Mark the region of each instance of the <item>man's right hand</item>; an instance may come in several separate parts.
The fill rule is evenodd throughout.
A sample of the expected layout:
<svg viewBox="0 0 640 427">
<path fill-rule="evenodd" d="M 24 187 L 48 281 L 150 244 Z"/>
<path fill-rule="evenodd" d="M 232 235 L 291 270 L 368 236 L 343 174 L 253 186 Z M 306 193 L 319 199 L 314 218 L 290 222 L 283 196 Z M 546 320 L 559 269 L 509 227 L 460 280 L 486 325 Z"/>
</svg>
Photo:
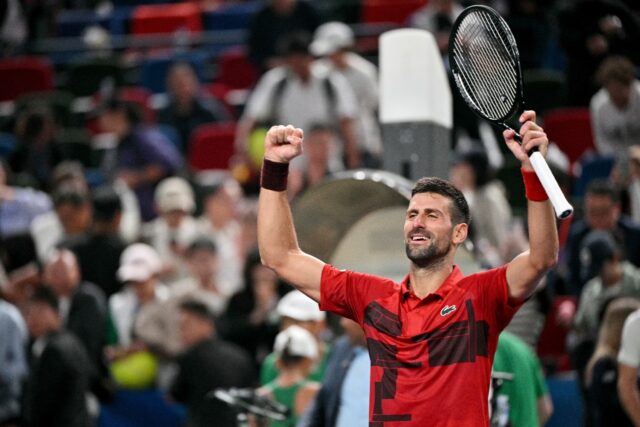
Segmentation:
<svg viewBox="0 0 640 427">
<path fill-rule="evenodd" d="M 270 128 L 265 138 L 265 150 L 264 157 L 270 161 L 282 163 L 288 163 L 294 158 L 302 154 L 303 131 L 290 125 L 286 126 L 278 125 Z"/>
</svg>

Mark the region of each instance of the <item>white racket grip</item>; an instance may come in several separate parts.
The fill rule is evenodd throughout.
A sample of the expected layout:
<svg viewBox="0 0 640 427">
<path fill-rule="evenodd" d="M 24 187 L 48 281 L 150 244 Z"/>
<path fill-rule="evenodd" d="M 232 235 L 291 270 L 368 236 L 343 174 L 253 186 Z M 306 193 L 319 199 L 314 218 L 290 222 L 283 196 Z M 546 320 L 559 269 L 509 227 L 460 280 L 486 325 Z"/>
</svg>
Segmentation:
<svg viewBox="0 0 640 427">
<path fill-rule="evenodd" d="M 556 215 L 560 220 L 568 217 L 573 213 L 573 208 L 564 195 L 550 169 L 545 159 L 539 151 L 534 151 L 529 157 L 533 168 L 548 196 L 554 208 Z"/>
</svg>

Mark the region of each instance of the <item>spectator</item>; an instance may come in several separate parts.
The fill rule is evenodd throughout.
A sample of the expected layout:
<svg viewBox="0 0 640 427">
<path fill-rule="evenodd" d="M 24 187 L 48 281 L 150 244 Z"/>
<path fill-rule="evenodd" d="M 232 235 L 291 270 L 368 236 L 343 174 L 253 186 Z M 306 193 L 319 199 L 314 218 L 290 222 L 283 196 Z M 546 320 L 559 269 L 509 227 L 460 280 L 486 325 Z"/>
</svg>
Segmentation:
<svg viewBox="0 0 640 427">
<path fill-rule="evenodd" d="M 456 19 L 463 9 L 463 7 L 458 0 L 434 0 L 416 11 L 408 18 L 408 23 L 410 27 L 417 28 L 428 31 L 434 36 L 437 46 L 443 57 L 447 55 L 448 51 L 449 35 Z"/>
<path fill-rule="evenodd" d="M 0 343 L 0 426 L 7 427 L 17 427 L 21 413 L 23 384 L 28 372 L 26 359 L 24 350 L 27 343 L 27 330 L 24 320 L 16 307 L 5 300 L 0 295 L 0 334 L 1 338 Z"/>
<path fill-rule="evenodd" d="M 342 76 L 329 72 L 326 68 L 313 63 L 313 57 L 309 51 L 310 40 L 306 33 L 295 33 L 282 40 L 279 46 L 284 58 L 284 65 L 272 69 L 260 79 L 248 102 L 243 115 L 238 125 L 237 138 L 237 146 L 240 151 L 247 150 L 247 142 L 252 131 L 259 126 L 269 126 L 275 123 L 295 123 L 307 133 L 317 124 L 328 126 L 336 130 L 343 147 L 332 147 L 330 169 L 334 171 L 342 168 L 342 152 L 345 156 L 348 168 L 357 168 L 361 164 L 355 133 L 354 121 L 357 116 L 357 103 L 348 82 Z M 289 175 L 290 190 L 294 193 L 302 188 L 306 158 L 303 156 L 292 162 L 292 171 Z"/>
<path fill-rule="evenodd" d="M 322 125 L 315 125 L 309 131 L 306 137 L 307 141 L 306 151 L 307 161 L 305 173 L 301 191 L 307 188 L 320 183 L 324 180 L 326 176 L 330 174 L 330 158 L 331 147 L 335 145 L 336 135 L 330 127 Z"/>
<path fill-rule="evenodd" d="M 580 296 L 577 313 L 574 319 L 574 329 L 580 340 L 588 340 L 595 344 L 605 303 L 613 298 L 626 296 L 640 298 L 640 270 L 622 258 L 622 254 L 611 233 L 596 229 L 584 238 L 581 256 L 585 272 L 584 276 L 589 278 L 584 287 Z"/>
<path fill-rule="evenodd" d="M 186 404 L 188 415 L 187 425 L 195 427 L 207 427 L 211 426 L 236 427 L 236 415 L 226 404 L 209 396 L 210 392 L 218 388 L 242 387 L 252 387 L 256 379 L 249 356 L 236 346 L 216 338 L 215 322 L 206 305 L 198 302 L 187 301 L 180 304 L 180 335 L 186 351 L 178 359 L 178 373 L 170 392 L 171 396 L 178 401 Z"/>
<path fill-rule="evenodd" d="M 628 150 L 633 144 L 640 144 L 640 124 L 638 120 L 640 116 L 640 82 L 635 77 L 635 67 L 631 61 L 623 57 L 610 57 L 603 61 L 597 72 L 598 81 L 602 87 L 591 99 L 590 106 L 594 135 L 594 140 L 599 154 L 616 156 L 620 166 L 626 169 L 627 156 Z"/>
<path fill-rule="evenodd" d="M 362 329 L 356 322 L 346 318 L 341 318 L 340 322 L 345 334 L 335 342 L 327 365 L 326 374 L 320 390 L 300 421 L 297 427 L 364 427 L 368 425 L 368 420 L 370 360 L 366 345 L 366 338 Z"/>
<path fill-rule="evenodd" d="M 525 343 L 515 336 L 506 332 L 502 332 L 499 338 L 492 371 L 513 374 L 513 379 L 504 383 L 497 392 L 497 399 L 501 399 L 501 396 L 505 396 L 509 411 L 509 425 L 521 427 L 536 427 L 545 425 L 553 411 L 553 405 L 544 378 L 540 363 L 536 355 Z"/>
<path fill-rule="evenodd" d="M 164 178 L 175 173 L 182 166 L 182 157 L 173 144 L 162 134 L 154 128 L 141 125 L 139 115 L 134 106 L 118 99 L 112 98 L 104 102 L 97 112 L 100 128 L 105 132 L 113 134 L 118 142 L 115 151 L 115 159 L 111 156 L 105 156 L 104 168 L 110 177 L 122 179 L 135 193 L 138 199 L 142 219 L 147 222 L 156 216 L 153 207 L 153 196 L 156 185 Z"/>
<path fill-rule="evenodd" d="M 203 191 L 203 213 L 199 221 L 199 230 L 201 234 L 210 238 L 216 243 L 220 265 L 225 267 L 218 270 L 219 277 L 218 282 L 224 284 L 230 288 L 226 291 L 231 295 L 243 288 L 242 271 L 244 260 L 244 249 L 242 245 L 243 229 L 238 219 L 240 206 L 243 196 L 242 189 L 235 179 L 229 178 L 218 183 L 204 186 Z"/>
<path fill-rule="evenodd" d="M 629 195 L 630 207 L 630 215 L 633 222 L 640 224 L 640 145 L 635 145 L 629 148 L 629 181 L 627 187 L 627 191 Z"/>
<path fill-rule="evenodd" d="M 99 374 L 106 377 L 106 365 L 103 357 L 106 335 L 106 303 L 104 295 L 100 289 L 92 283 L 83 281 L 80 272 L 76 257 L 70 250 L 62 249 L 53 252 L 44 267 L 43 282 L 53 290 L 58 300 L 59 312 L 62 326 L 69 332 L 73 334 L 83 346 L 93 369 L 92 372 L 96 380 Z M 98 394 L 103 390 L 93 388 Z M 100 381 L 95 381 L 94 385 L 98 385 Z"/>
<path fill-rule="evenodd" d="M 288 414 L 286 420 L 270 422 L 271 427 L 284 427 L 296 425 L 297 421 L 304 413 L 309 405 L 313 400 L 319 388 L 319 383 L 309 380 L 308 378 L 315 360 L 317 359 L 318 353 L 317 343 L 313 335 L 305 329 L 296 325 L 291 325 L 277 335 L 274 346 L 274 353 L 277 359 L 277 367 L 278 373 L 275 379 L 258 389 L 257 393 L 268 397 L 288 408 Z"/>
<path fill-rule="evenodd" d="M 182 260 L 186 248 L 198 235 L 197 223 L 192 214 L 195 209 L 195 197 L 192 187 L 185 179 L 178 177 L 169 177 L 161 181 L 155 191 L 155 205 L 159 216 L 152 221 L 144 225 L 142 231 L 142 238 L 157 251 L 161 258 L 164 266 L 162 276 L 166 283 L 170 283 L 183 278 L 187 273 Z"/>
<path fill-rule="evenodd" d="M 620 401 L 629 418 L 636 427 L 640 425 L 640 388 L 637 383 L 638 371 L 640 367 L 640 310 L 637 310 L 626 319 L 623 329 L 620 350 L 618 354 L 618 381 L 617 388 Z"/>
<path fill-rule="evenodd" d="M 169 97 L 169 104 L 158 112 L 158 121 L 173 127 L 178 131 L 182 143 L 183 155 L 187 150 L 191 133 L 194 129 L 203 124 L 227 121 L 231 118 L 222 105 L 212 97 L 204 97 L 196 74 L 190 64 L 182 62 L 172 66 L 168 73 L 167 80 L 167 90 Z"/>
<path fill-rule="evenodd" d="M 39 215 L 48 212 L 52 211 L 52 204 L 48 195 L 40 191 L 30 188 L 22 188 L 9 185 L 10 179 L 10 171 L 2 159 L 0 159 L 0 238 L 6 238 L 11 236 L 28 234 L 33 220 Z"/>
<path fill-rule="evenodd" d="M 139 314 L 147 305 L 166 300 L 169 295 L 168 289 L 157 280 L 162 268 L 162 262 L 156 251 L 151 247 L 142 243 L 136 243 L 127 247 L 120 258 L 120 266 L 117 273 L 118 277 L 126 286 L 121 291 L 111 296 L 108 302 L 109 310 L 109 324 L 107 341 L 110 346 L 106 349 L 107 357 L 112 363 L 112 371 L 117 382 L 124 387 L 143 387 L 151 385 L 155 379 L 156 373 L 156 360 L 148 351 L 147 344 L 137 337 L 144 336 L 144 331 L 140 332 L 136 331 Z M 126 368 L 138 357 L 146 359 L 151 366 L 149 370 L 135 374 L 132 378 L 118 374 L 124 371 L 131 372 Z"/>
<path fill-rule="evenodd" d="M 584 209 L 584 218 L 573 222 L 571 226 L 567 242 L 565 258 L 568 269 L 568 279 L 570 292 L 575 295 L 579 295 L 587 278 L 581 276 L 582 264 L 580 260 L 580 254 L 583 244 L 583 240 L 591 230 L 603 230 L 611 232 L 620 244 L 623 257 L 635 266 L 640 266 L 640 225 L 634 223 L 627 217 L 621 214 L 621 209 L 619 197 L 616 191 L 609 183 L 599 180 L 594 180 L 589 184 L 583 201 Z"/>
<path fill-rule="evenodd" d="M 276 45 L 283 36 L 299 31 L 313 33 L 322 21 L 318 12 L 312 4 L 303 0 L 268 0 L 261 9 L 255 15 L 250 25 L 248 40 L 249 56 L 261 73 L 282 64 L 282 60 L 277 53 Z"/>
<path fill-rule="evenodd" d="M 205 304 L 210 313 L 216 317 L 221 315 L 226 306 L 228 295 L 223 292 L 217 281 L 218 262 L 215 244 L 209 238 L 198 238 L 186 248 L 186 263 L 190 272 L 189 276 L 173 284 L 170 288 L 170 295 L 167 300 L 157 302 L 149 305 L 141 311 L 136 324 L 136 329 L 139 338 L 161 355 L 172 357 L 184 350 L 179 336 L 179 307 L 182 302 L 189 301 L 195 301 Z"/>
<path fill-rule="evenodd" d="M 316 339 L 316 344 L 318 348 L 318 356 L 309 375 L 309 379 L 314 381 L 321 382 L 324 376 L 325 371 L 330 351 L 330 347 L 326 344 L 320 338 L 326 327 L 325 317 L 325 313 L 319 309 L 318 304 L 298 290 L 293 290 L 286 294 L 279 302 L 276 308 L 276 312 L 280 317 L 280 330 L 282 331 L 293 325 L 299 326 L 309 331 Z M 264 361 L 261 369 L 260 376 L 261 385 L 267 384 L 272 381 L 277 377 L 277 354 L 272 352 Z"/>
<path fill-rule="evenodd" d="M 96 284 L 102 291 L 107 299 L 123 287 L 116 275 L 119 265 L 119 259 L 126 246 L 126 242 L 118 235 L 122 216 L 122 205 L 120 197 L 111 185 L 94 189 L 92 197 L 93 205 L 93 219 L 91 230 L 79 241 L 69 247 L 75 254 L 79 264 L 82 278 L 89 282 Z"/>
<path fill-rule="evenodd" d="M 91 367 L 84 348 L 74 335 L 64 329 L 62 319 L 60 315 L 58 299 L 52 290 L 46 287 L 38 287 L 31 296 L 26 315 L 27 326 L 32 339 L 30 369 L 25 396 L 25 424 L 31 427 L 87 427 L 93 424 L 89 417 L 85 400 L 89 385 Z"/>
<path fill-rule="evenodd" d="M 81 239 L 91 226 L 92 210 L 90 195 L 87 188 L 71 180 L 63 180 L 55 189 L 52 196 L 55 211 L 42 214 L 35 218 L 31 224 L 31 235 L 36 245 L 38 257 L 43 263 L 47 259 L 52 250 L 62 244 L 72 244 L 76 241 Z"/>
<path fill-rule="evenodd" d="M 262 264 L 258 253 L 255 249 L 248 257 L 244 267 L 244 276 L 245 288 L 234 295 L 230 300 L 226 311 L 221 320 L 224 338 L 246 349 L 252 356 L 257 368 L 262 364 L 265 357 L 272 351 L 273 343 L 278 332 L 278 319 L 276 308 L 281 296 L 288 290 L 273 271 Z"/>
<path fill-rule="evenodd" d="M 638 57 L 636 47 L 638 43 L 639 27 L 636 19 L 623 4 L 616 0 L 578 0 L 569 3 L 558 14 L 559 41 L 567 56 L 567 72 L 568 91 L 570 105 L 587 106 L 591 97 L 597 91 L 594 76 L 599 65 L 607 57 L 613 55 L 631 55 L 635 63 Z"/>
<path fill-rule="evenodd" d="M 363 167 L 372 168 L 381 168 L 382 141 L 380 129 L 377 117 L 378 101 L 378 86 L 377 67 L 352 50 L 355 46 L 355 37 L 350 27 L 341 22 L 332 22 L 321 25 L 316 31 L 310 49 L 313 54 L 324 58 L 319 61 L 332 71 L 342 75 L 348 81 L 358 103 L 358 113 L 354 122 L 355 131 Z"/>
<path fill-rule="evenodd" d="M 585 374 L 585 382 L 587 386 L 589 399 L 587 407 L 590 411 L 590 417 L 593 427 L 616 426 L 626 426 L 633 427 L 632 423 L 621 406 L 617 390 L 618 375 L 617 361 L 624 322 L 633 311 L 640 308 L 640 300 L 633 298 L 621 298 L 613 301 L 607 306 L 598 336 L 598 341 L 594 352 L 589 361 Z"/>
<path fill-rule="evenodd" d="M 506 241 L 513 219 L 510 205 L 506 197 L 504 186 L 495 178 L 486 153 L 478 149 L 473 149 L 460 154 L 450 169 L 449 173 L 451 182 L 463 193 L 474 213 L 474 217 L 471 226 L 471 235 L 474 243 L 479 250 L 478 255 L 484 263 L 492 267 L 501 264 L 507 260 L 501 255 L 502 246 Z M 489 253 L 499 254 L 497 259 L 491 259 Z"/>
<path fill-rule="evenodd" d="M 9 163 L 18 180 L 45 190 L 50 188 L 51 176 L 56 165 L 62 161 L 62 154 L 56 144 L 55 138 L 56 126 L 51 110 L 42 107 L 26 109 L 19 114 L 16 120 L 15 132 L 18 143 L 17 149 L 10 156 Z"/>
</svg>

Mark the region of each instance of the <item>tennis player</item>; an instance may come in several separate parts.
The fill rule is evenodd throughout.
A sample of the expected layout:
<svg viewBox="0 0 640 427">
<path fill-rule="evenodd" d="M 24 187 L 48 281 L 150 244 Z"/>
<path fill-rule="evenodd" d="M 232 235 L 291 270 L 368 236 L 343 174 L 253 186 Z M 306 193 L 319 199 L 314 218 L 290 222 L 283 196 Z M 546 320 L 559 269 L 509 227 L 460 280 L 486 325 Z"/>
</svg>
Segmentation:
<svg viewBox="0 0 640 427">
<path fill-rule="evenodd" d="M 362 326 L 366 334 L 371 363 L 369 414 L 371 426 L 489 426 L 488 397 L 491 368 L 499 334 L 548 269 L 557 263 L 558 240 L 553 209 L 528 159 L 527 152 L 536 147 L 544 156 L 548 145 L 547 135 L 535 122 L 535 111 L 525 111 L 520 118 L 523 146 L 514 141 L 514 131 L 506 130 L 503 136 L 508 147 L 521 164 L 528 202 L 530 249 L 503 266 L 465 277 L 454 264 L 456 249 L 466 240 L 470 219 L 469 208 L 461 192 L 445 180 L 437 178 L 421 178 L 414 186 L 404 222 L 404 241 L 410 264 L 409 273 L 401 283 L 376 276 L 338 269 L 303 252 L 298 245 L 286 192 L 288 163 L 302 152 L 303 132 L 291 126 L 273 126 L 266 136 L 259 205 L 258 234 L 260 252 L 263 262 L 304 293 L 320 303 L 320 308 L 354 320 Z"/>
</svg>

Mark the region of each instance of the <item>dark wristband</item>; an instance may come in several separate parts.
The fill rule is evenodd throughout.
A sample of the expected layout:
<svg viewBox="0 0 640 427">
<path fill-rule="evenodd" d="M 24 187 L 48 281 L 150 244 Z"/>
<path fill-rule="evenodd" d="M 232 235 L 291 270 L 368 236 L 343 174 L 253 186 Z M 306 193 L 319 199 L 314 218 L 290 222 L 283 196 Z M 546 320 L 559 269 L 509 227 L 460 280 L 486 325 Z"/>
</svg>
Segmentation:
<svg viewBox="0 0 640 427">
<path fill-rule="evenodd" d="M 525 189 L 525 194 L 527 199 L 531 201 L 535 201 L 539 202 L 548 200 L 548 196 L 537 175 L 534 171 L 525 170 L 521 168 Z"/>
<path fill-rule="evenodd" d="M 262 188 L 274 191 L 285 191 L 287 187 L 287 183 L 289 164 L 271 161 L 264 158 L 261 173 L 260 184 Z"/>
</svg>

